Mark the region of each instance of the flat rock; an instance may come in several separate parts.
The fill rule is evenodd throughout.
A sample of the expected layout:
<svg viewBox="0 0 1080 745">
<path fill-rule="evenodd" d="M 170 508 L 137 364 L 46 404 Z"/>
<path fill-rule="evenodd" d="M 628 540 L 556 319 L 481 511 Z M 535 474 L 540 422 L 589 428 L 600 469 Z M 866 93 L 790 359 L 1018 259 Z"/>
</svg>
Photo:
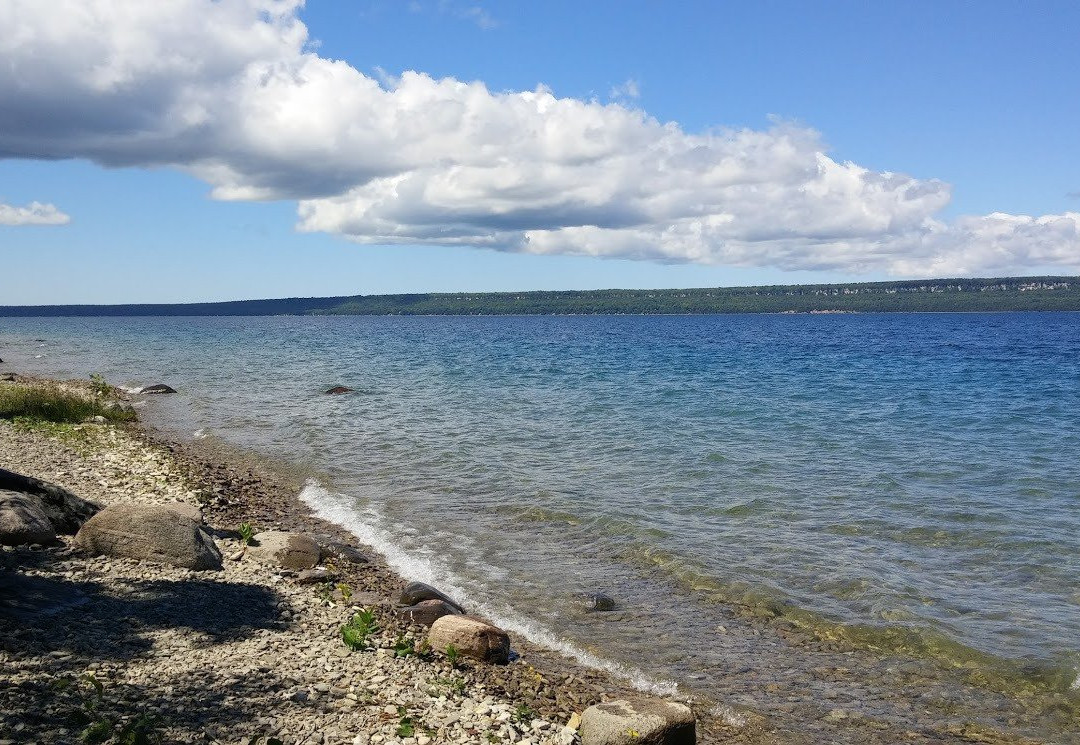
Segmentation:
<svg viewBox="0 0 1080 745">
<path fill-rule="evenodd" d="M 57 485 L 0 468 L 0 489 L 23 493 L 36 500 L 40 509 L 48 519 L 56 533 L 75 534 L 86 521 L 101 509 L 98 505 L 83 499 Z"/>
<path fill-rule="evenodd" d="M 141 394 L 168 394 L 177 393 L 177 391 L 171 387 L 165 384 L 154 384 L 143 388 L 138 392 Z"/>
<path fill-rule="evenodd" d="M 306 569 L 300 571 L 296 578 L 297 583 L 302 584 L 315 584 L 323 582 L 333 581 L 337 576 L 327 570 L 317 569 Z"/>
<path fill-rule="evenodd" d="M 199 523 L 174 511 L 167 506 L 118 504 L 107 507 L 85 523 L 76 536 L 76 543 L 88 552 L 170 564 L 197 570 L 222 568 L 222 556 L 212 538 Z"/>
<path fill-rule="evenodd" d="M 441 600 L 456 609 L 459 613 L 464 614 L 464 608 L 450 597 L 428 584 L 415 581 L 409 583 L 402 591 L 399 597 L 399 604 L 406 606 L 411 606 L 426 600 Z"/>
<path fill-rule="evenodd" d="M 204 520 L 201 509 L 197 506 L 189 503 L 181 502 L 176 502 L 163 505 L 168 509 L 179 515 L 189 518 L 198 523 L 202 524 Z"/>
<path fill-rule="evenodd" d="M 435 650 L 443 652 L 452 644 L 460 653 L 488 663 L 503 664 L 508 663 L 510 647 L 508 634 L 499 628 L 479 620 L 460 615 L 445 615 L 434 621 L 428 635 L 428 643 Z"/>
<path fill-rule="evenodd" d="M 281 531 L 267 531 L 256 534 L 247 549 L 247 554 L 257 560 L 287 569 L 300 570 L 313 568 L 319 563 L 321 554 L 318 543 L 308 535 Z"/>
<path fill-rule="evenodd" d="M 55 530 L 36 500 L 27 495 L 10 491 L 0 491 L 0 544 L 13 546 L 28 544 L 53 544 L 56 540 Z"/>
<path fill-rule="evenodd" d="M 605 702 L 587 708 L 582 715 L 579 731 L 582 745 L 693 745 L 696 741 L 696 720 L 690 708 L 682 704 L 658 699 L 638 699 L 633 701 L 621 700 Z"/>
<path fill-rule="evenodd" d="M 447 615 L 459 615 L 461 611 L 454 606 L 440 599 L 422 600 L 415 605 L 399 607 L 397 611 L 400 618 L 406 623 L 427 626 L 431 626 L 437 619 Z"/>
</svg>

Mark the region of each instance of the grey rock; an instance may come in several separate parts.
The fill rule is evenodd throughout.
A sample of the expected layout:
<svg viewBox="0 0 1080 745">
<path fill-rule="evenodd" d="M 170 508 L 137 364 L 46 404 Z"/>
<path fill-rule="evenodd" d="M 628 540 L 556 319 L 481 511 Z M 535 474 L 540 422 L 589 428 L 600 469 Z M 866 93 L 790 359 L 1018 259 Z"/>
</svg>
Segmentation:
<svg viewBox="0 0 1080 745">
<path fill-rule="evenodd" d="M 403 590 L 399 597 L 399 604 L 406 606 L 411 606 L 425 600 L 440 600 L 448 604 L 458 610 L 462 614 L 465 612 L 463 607 L 451 598 L 435 588 L 425 583 L 413 581 L 409 583 Z"/>
<path fill-rule="evenodd" d="M 222 556 L 211 536 L 197 522 L 174 511 L 168 507 L 155 505 L 112 505 L 101 511 L 85 523 L 76 536 L 76 543 L 88 552 L 171 564 L 197 570 L 222 568 Z"/>
<path fill-rule="evenodd" d="M 0 468 L 0 489 L 24 493 L 34 498 L 56 532 L 63 534 L 75 534 L 84 523 L 101 509 L 97 504 L 84 500 L 61 487 L 35 478 L 26 476 Z"/>
<path fill-rule="evenodd" d="M 201 509 L 197 506 L 189 503 L 181 502 L 175 502 L 164 505 L 165 508 L 170 510 L 177 514 L 188 518 L 198 523 L 202 524 L 204 520 Z"/>
<path fill-rule="evenodd" d="M 615 600 L 606 594 L 601 592 L 595 592 L 585 594 L 585 607 L 588 612 L 603 612 L 615 610 L 616 606 Z"/>
<path fill-rule="evenodd" d="M 601 703 L 587 708 L 582 715 L 579 733 L 583 745 L 693 745 L 696 741 L 696 722 L 693 712 L 685 705 L 658 699 L 638 699 L 632 701 L 620 700 Z"/>
<path fill-rule="evenodd" d="M 434 650 L 443 651 L 451 644 L 461 653 L 484 662 L 503 664 L 508 663 L 510 647 L 508 634 L 501 629 L 480 620 L 460 615 L 445 615 L 434 621 L 428 635 L 428 643 Z"/>
<path fill-rule="evenodd" d="M 143 388 L 138 392 L 141 394 L 170 394 L 178 392 L 171 387 L 165 384 L 154 384 Z"/>
<path fill-rule="evenodd" d="M 327 570 L 313 569 L 307 569 L 299 572 L 295 580 L 300 584 L 314 584 L 331 581 L 335 580 L 335 575 Z"/>
<path fill-rule="evenodd" d="M 309 535 L 279 531 L 266 531 L 255 535 L 247 550 L 248 555 L 262 562 L 276 565 L 286 569 L 300 570 L 313 568 L 319 563 L 321 554 L 318 544 Z"/>
<path fill-rule="evenodd" d="M 318 544 L 322 560 L 331 559 L 345 561 L 356 564 L 368 564 L 370 560 L 364 553 L 352 546 L 325 534 L 319 534 L 310 536 Z"/>
<path fill-rule="evenodd" d="M 437 619 L 447 615 L 459 615 L 461 611 L 454 606 L 440 599 L 422 600 L 416 605 L 400 607 L 397 610 L 399 617 L 406 623 L 427 626 L 431 626 Z"/>
<path fill-rule="evenodd" d="M 56 535 L 52 525 L 36 501 L 27 495 L 10 491 L 0 491 L 0 544 L 7 545 L 42 544 L 53 544 L 56 540 Z"/>
</svg>

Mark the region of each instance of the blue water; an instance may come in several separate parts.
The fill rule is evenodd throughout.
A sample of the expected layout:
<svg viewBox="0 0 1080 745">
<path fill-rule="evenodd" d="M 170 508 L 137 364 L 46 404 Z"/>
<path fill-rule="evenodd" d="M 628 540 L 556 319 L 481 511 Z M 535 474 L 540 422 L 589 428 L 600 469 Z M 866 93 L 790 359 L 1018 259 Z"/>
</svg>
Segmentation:
<svg viewBox="0 0 1080 745">
<path fill-rule="evenodd" d="M 682 616 L 673 608 L 703 598 L 731 605 L 771 597 L 842 623 L 902 626 L 934 633 L 1002 659 L 1076 666 L 1080 649 L 1080 314 L 1030 314 L 640 317 L 448 317 L 0 319 L 0 355 L 8 368 L 79 377 L 99 371 L 118 384 L 170 383 L 181 394 L 147 401 L 143 415 L 191 435 L 196 431 L 307 466 L 320 480 L 307 497 L 378 544 L 403 570 L 448 584 L 476 605 L 544 639 L 642 669 L 654 679 L 686 680 L 725 663 L 699 649 L 718 619 Z M 613 593 L 630 613 L 616 629 L 580 612 L 575 593 L 598 589 Z M 634 638 L 653 621 L 668 630 L 635 647 Z M 357 389 L 351 396 L 326 396 L 321 391 L 338 384 Z"/>
</svg>

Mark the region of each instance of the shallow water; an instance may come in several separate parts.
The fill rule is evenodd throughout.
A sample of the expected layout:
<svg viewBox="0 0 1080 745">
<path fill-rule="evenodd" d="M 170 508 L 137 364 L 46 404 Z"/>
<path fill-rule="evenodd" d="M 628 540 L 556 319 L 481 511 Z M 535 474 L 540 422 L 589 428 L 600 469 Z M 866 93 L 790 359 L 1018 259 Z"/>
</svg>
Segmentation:
<svg viewBox="0 0 1080 745">
<path fill-rule="evenodd" d="M 94 371 L 123 384 L 171 383 L 181 394 L 147 401 L 145 415 L 189 435 L 196 432 L 305 464 L 322 476 L 305 497 L 381 546 L 405 573 L 446 584 L 491 615 L 550 644 L 591 654 L 591 661 L 629 665 L 650 680 L 708 689 L 708 678 L 731 661 L 714 637 L 732 607 L 768 608 L 806 623 L 914 630 L 901 647 L 954 660 L 991 658 L 1075 678 L 1080 650 L 1080 313 L 941 315 L 626 317 L 445 317 L 0 319 L 0 368 L 84 377 Z M 584 613 L 576 593 L 605 589 L 622 603 L 620 622 Z M 354 394 L 327 397 L 321 391 L 338 384 L 356 389 Z"/>
</svg>

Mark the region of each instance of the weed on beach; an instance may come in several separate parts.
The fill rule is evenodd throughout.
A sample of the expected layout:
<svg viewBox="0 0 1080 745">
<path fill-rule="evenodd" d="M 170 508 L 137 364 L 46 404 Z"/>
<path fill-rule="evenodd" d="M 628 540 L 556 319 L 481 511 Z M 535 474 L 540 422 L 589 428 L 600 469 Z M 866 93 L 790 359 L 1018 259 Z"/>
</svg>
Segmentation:
<svg viewBox="0 0 1080 745">
<path fill-rule="evenodd" d="M 9 419 L 21 418 L 56 423 L 78 423 L 95 416 L 101 416 L 112 422 L 130 421 L 136 418 L 134 413 L 119 406 L 109 406 L 98 397 L 66 389 L 57 383 L 44 381 L 31 383 L 0 383 L 0 418 Z"/>
</svg>

